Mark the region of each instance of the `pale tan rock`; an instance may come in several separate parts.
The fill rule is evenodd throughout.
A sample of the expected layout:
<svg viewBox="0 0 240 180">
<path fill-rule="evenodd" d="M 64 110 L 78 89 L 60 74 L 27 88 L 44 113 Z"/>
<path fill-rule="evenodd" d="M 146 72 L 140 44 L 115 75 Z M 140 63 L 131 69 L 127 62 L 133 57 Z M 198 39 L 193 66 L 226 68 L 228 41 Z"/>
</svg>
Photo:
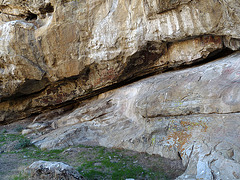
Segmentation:
<svg viewBox="0 0 240 180">
<path fill-rule="evenodd" d="M 27 128 L 35 130 L 39 130 L 44 129 L 49 126 L 47 123 L 33 123 L 29 125 L 28 124 Z"/>
<path fill-rule="evenodd" d="M 36 111 L 38 112 L 41 108 L 49 105 L 53 105 L 60 104 L 67 101 L 71 100 L 87 93 L 89 93 L 102 87 L 104 83 L 111 84 L 113 83 L 115 79 L 119 78 L 123 80 L 127 78 L 132 78 L 144 75 L 157 70 L 166 70 L 167 68 L 171 68 L 189 64 L 200 61 L 205 58 L 211 53 L 222 49 L 222 38 L 220 37 L 204 36 L 204 37 L 188 40 L 181 42 L 174 43 L 169 47 L 167 52 L 158 59 L 159 60 L 154 61 L 155 56 L 161 55 L 162 52 L 155 48 L 159 44 L 153 44 L 147 48 L 150 48 L 148 58 L 143 56 L 141 60 L 134 57 L 128 62 L 130 62 L 126 69 L 122 69 L 122 75 L 116 74 L 116 72 L 109 74 L 106 69 L 96 71 L 100 74 L 96 74 L 95 70 L 90 76 L 92 77 L 91 81 L 92 85 L 88 84 L 89 85 L 84 84 L 84 80 L 79 79 L 74 82 L 73 81 L 67 82 L 61 82 L 55 85 L 51 85 L 43 91 L 36 96 L 28 98 L 24 100 L 20 99 L 20 101 L 16 100 L 12 101 L 7 101 L 0 104 L 3 116 L 1 119 L 4 120 L 12 119 L 12 115 L 16 112 L 16 116 L 20 118 L 24 117 Z M 35 86 L 35 89 L 43 87 L 44 83 L 48 84 L 48 82 L 44 79 L 35 83 L 31 81 L 32 89 L 29 87 L 28 91 L 25 90 L 25 93 L 32 93 Z M 16 104 L 16 106 L 9 106 L 9 104 Z M 165 46 L 165 50 L 161 47 L 162 51 L 167 51 Z M 91 91 L 88 90 L 89 87 L 93 87 Z M 30 111 L 25 111 L 31 107 Z M 151 56 L 153 58 L 151 62 L 150 60 Z M 147 65 L 150 68 L 145 69 Z M 98 76 L 100 78 L 93 78 Z M 21 113 L 22 110 L 25 113 Z M 21 92 L 23 93 L 23 89 Z M 33 108 L 37 107 L 37 109 Z"/>
<path fill-rule="evenodd" d="M 23 129 L 22 131 L 22 135 L 26 135 L 30 134 L 34 132 L 34 130 L 30 129 Z"/>
<path fill-rule="evenodd" d="M 52 0 L 30 1 L 26 3 L 22 1 L 8 0 L 0 2 L 0 32 L 1 36 L 0 43 L 0 99 L 1 121 L 9 122 L 14 119 L 19 119 L 41 111 L 43 107 L 56 105 L 73 100 L 95 94 L 99 90 L 114 84 L 155 72 L 161 72 L 166 69 L 196 62 L 204 59 L 213 53 L 217 53 L 226 46 L 235 50 L 239 48 L 238 38 L 240 33 L 239 12 L 239 1 L 235 0 L 221 1 L 209 0 L 191 1 L 187 0 L 181 1 L 134 0 L 130 1 L 115 0 L 109 1 L 92 0 L 88 1 L 68 1 Z M 24 94 L 24 99 L 18 98 Z M 224 46 L 222 37 L 224 36 Z"/>
</svg>

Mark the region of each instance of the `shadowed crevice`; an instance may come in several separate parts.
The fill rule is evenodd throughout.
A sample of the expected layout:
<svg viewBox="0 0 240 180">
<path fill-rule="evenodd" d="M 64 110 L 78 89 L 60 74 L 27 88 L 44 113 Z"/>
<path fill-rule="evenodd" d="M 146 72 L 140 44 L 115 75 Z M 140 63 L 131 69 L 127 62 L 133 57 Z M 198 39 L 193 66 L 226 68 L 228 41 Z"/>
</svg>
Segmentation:
<svg viewBox="0 0 240 180">
<path fill-rule="evenodd" d="M 80 95 L 66 101 L 64 101 L 54 104 L 48 105 L 44 107 L 37 107 L 23 110 L 25 111 L 17 114 L 24 114 L 24 117 L 20 115 L 15 114 L 13 119 L 9 111 L 7 116 L 6 114 L 4 121 L 0 124 L 4 124 L 8 123 L 28 117 L 32 114 L 36 113 L 40 113 L 43 111 L 49 111 L 73 104 L 76 108 L 80 102 L 84 100 L 91 98 L 102 93 L 122 87 L 151 76 L 167 72 L 173 71 L 200 66 L 209 62 L 214 61 L 220 58 L 225 57 L 235 52 L 227 48 L 223 48 L 223 49 L 215 51 L 211 53 L 206 57 L 195 60 L 192 64 L 183 64 L 179 66 L 175 67 L 153 67 L 146 69 L 144 69 L 144 73 L 137 74 L 133 73 L 128 73 L 126 80 L 124 77 L 115 83 L 105 87 L 96 89 L 91 89 L 85 93 L 87 94 Z M 56 87 L 60 87 L 61 85 L 69 83 L 73 83 L 81 78 L 85 78 L 85 80 L 88 80 L 90 71 L 93 68 L 89 66 L 84 69 L 81 74 L 58 81 L 52 84 L 48 84 L 46 88 L 41 88 L 40 92 L 37 92 L 33 94 L 25 95 L 22 97 L 16 97 L 13 101 L 20 101 L 26 99 L 31 99 L 38 96 L 37 95 L 48 88 L 50 92 L 52 87 L 56 89 Z M 154 53 L 154 49 L 151 45 L 142 50 L 145 52 L 149 51 L 150 55 L 145 55 L 145 60 L 147 63 L 147 57 L 154 57 L 154 59 L 161 56 L 161 52 L 157 52 L 155 56 L 149 56 Z M 143 66 L 138 64 L 137 64 L 138 70 Z M 136 59 L 135 55 L 131 58 Z M 130 62 L 134 62 L 134 60 Z M 133 72 L 135 71 L 133 68 Z"/>
<path fill-rule="evenodd" d="M 40 13 L 43 14 L 50 13 L 54 12 L 54 7 L 50 4 L 52 3 L 50 3 L 46 4 L 46 5 L 39 8 Z"/>
<path fill-rule="evenodd" d="M 32 13 L 29 11 L 26 18 L 24 19 L 27 21 L 36 20 L 37 19 L 37 15 Z"/>
</svg>

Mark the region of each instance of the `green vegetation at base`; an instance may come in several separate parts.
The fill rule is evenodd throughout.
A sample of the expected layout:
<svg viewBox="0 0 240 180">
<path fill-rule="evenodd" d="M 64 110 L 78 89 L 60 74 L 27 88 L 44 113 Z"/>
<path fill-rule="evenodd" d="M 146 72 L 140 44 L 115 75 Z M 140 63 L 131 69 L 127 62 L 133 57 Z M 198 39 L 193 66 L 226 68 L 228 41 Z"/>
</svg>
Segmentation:
<svg viewBox="0 0 240 180">
<path fill-rule="evenodd" d="M 9 143 L 10 144 L 13 142 L 17 142 L 16 146 L 12 151 L 8 152 L 3 151 L 1 155 L 8 154 L 15 154 L 21 159 L 29 159 L 30 164 L 24 164 L 24 166 L 28 166 L 33 162 L 38 160 L 53 161 L 57 161 L 66 163 L 76 168 L 79 173 L 83 175 L 86 179 L 90 180 L 99 179 L 97 180 L 106 179 L 116 179 L 118 180 L 130 178 L 137 179 L 159 179 L 168 179 L 165 173 L 159 168 L 147 168 L 142 164 L 138 162 L 139 155 L 131 153 L 127 150 L 115 149 L 111 149 L 103 147 L 97 146 L 86 146 L 82 145 L 71 147 L 67 149 L 55 150 L 42 150 L 38 148 L 31 144 L 30 139 L 22 135 L 18 134 L 7 134 L 5 131 L 0 134 L 0 147 Z M 19 174 L 11 177 L 14 180 L 18 180 L 27 179 L 27 175 L 20 171 Z M 146 157 L 151 155 L 144 154 L 145 158 Z M 162 160 L 158 157 L 160 162 Z"/>
<path fill-rule="evenodd" d="M 28 147 L 30 147 L 32 145 L 30 139 L 24 138 L 22 140 L 21 138 L 18 142 L 18 144 L 16 144 L 15 148 L 18 149 L 22 149 Z"/>
<path fill-rule="evenodd" d="M 31 149 L 26 148 L 19 152 L 17 153 L 21 153 L 24 157 L 33 159 L 37 159 L 45 161 L 59 161 L 64 160 L 64 156 L 61 155 L 61 153 L 65 150 L 42 150 L 36 147 L 32 147 Z"/>
<path fill-rule="evenodd" d="M 80 166 L 77 169 L 81 175 L 82 174 L 85 177 L 90 180 L 98 179 L 99 180 L 108 179 L 112 179 L 123 180 L 127 178 L 140 179 L 156 179 L 163 180 L 168 179 L 164 172 L 160 171 L 154 171 L 150 169 L 144 168 L 135 162 L 137 162 L 137 157 L 136 155 L 132 156 L 128 156 L 123 153 L 125 150 L 112 149 L 110 152 L 107 148 L 101 147 L 94 147 L 93 149 L 94 151 L 88 153 L 95 153 L 95 158 L 92 160 L 86 160 L 83 156 L 79 156 L 79 161 L 85 162 Z"/>
<path fill-rule="evenodd" d="M 21 132 L 24 128 L 21 126 L 19 126 L 15 128 L 16 133 L 17 132 Z"/>
<path fill-rule="evenodd" d="M 17 143 L 15 144 L 13 149 L 16 150 L 21 149 L 32 146 L 30 139 L 29 139 L 22 135 L 16 134 L 7 134 L 5 131 L 0 134 L 0 148 L 8 143 L 15 142 Z"/>
</svg>

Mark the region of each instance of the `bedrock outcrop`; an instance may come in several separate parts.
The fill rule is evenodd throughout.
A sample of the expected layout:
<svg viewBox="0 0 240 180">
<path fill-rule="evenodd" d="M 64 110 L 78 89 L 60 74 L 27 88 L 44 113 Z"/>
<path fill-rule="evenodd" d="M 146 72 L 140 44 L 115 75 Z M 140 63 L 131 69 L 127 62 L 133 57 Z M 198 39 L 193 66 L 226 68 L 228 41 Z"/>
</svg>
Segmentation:
<svg viewBox="0 0 240 180">
<path fill-rule="evenodd" d="M 185 173 L 177 179 L 240 179 L 240 173 L 240 98 L 239 94 L 240 84 L 240 51 L 240 0 L 98 0 L 0 0 L 0 124 L 8 123 L 32 116 L 33 121 L 23 133 L 32 135 L 34 144 L 43 149 L 64 148 L 71 145 L 85 144 L 128 149 L 153 154 L 157 154 L 170 159 L 181 159 L 186 169 Z"/>
<path fill-rule="evenodd" d="M 89 100 L 83 101 L 79 107 L 66 115 L 53 119 L 51 124 L 43 130 L 39 131 L 45 134 L 35 139 L 33 143 L 43 149 L 57 149 L 79 144 L 98 145 L 117 148 L 124 148 L 152 154 L 158 154 L 164 157 L 174 159 L 182 159 L 183 163 L 187 168 L 184 174 L 177 179 L 240 179 L 240 145 L 239 141 L 240 137 L 240 98 L 239 94 L 240 84 L 240 51 L 230 56 L 213 61 L 203 65 L 173 72 L 169 72 L 147 78 L 118 89 L 107 92 L 100 95 Z M 35 123 L 44 123 L 44 120 L 38 119 Z"/>
<path fill-rule="evenodd" d="M 29 0 L 1 0 L 0 5 L 0 115 L 0 122 L 7 123 L 20 119 L 68 104 L 78 99 L 87 98 L 96 94 L 100 91 L 104 91 L 112 85 L 132 80 L 156 72 L 160 73 L 170 68 L 180 67 L 202 61 L 208 61 L 208 57 L 212 56 L 226 49 L 237 50 L 240 44 L 240 2 L 236 0 L 178 0 L 174 1 L 144 0 L 88 0 L 41 0 L 37 1 Z"/>
</svg>

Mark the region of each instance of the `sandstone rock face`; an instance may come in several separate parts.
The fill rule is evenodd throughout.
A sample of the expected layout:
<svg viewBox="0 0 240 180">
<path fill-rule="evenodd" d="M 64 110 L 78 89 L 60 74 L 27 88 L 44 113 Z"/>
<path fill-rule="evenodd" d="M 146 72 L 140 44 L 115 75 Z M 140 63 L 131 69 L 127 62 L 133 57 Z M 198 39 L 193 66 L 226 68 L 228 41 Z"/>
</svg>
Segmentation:
<svg viewBox="0 0 240 180">
<path fill-rule="evenodd" d="M 178 0 L 174 1 L 144 0 L 123 1 L 119 0 L 104 1 L 96 0 L 85 1 L 61 0 L 41 0 L 36 2 L 32 0 L 26 2 L 22 0 L 5 0 L 0 2 L 0 32 L 1 36 L 0 43 L 0 110 L 1 114 L 0 121 L 5 123 L 26 117 L 32 114 L 41 112 L 54 106 L 81 98 L 85 98 L 95 94 L 100 90 L 111 85 L 134 79 L 155 72 L 161 72 L 167 69 L 197 62 L 203 60 L 227 47 L 234 50 L 239 49 L 240 28 L 239 0 L 199 0 Z"/>
<path fill-rule="evenodd" d="M 240 68 L 239 64 L 240 54 L 239 52 L 232 55 L 201 66 L 173 72 L 166 73 L 150 77 L 140 81 L 124 87 L 104 93 L 90 100 L 85 101 L 82 105 L 71 113 L 62 117 L 54 122 L 55 130 L 34 140 L 34 143 L 41 148 L 63 148 L 70 145 L 83 144 L 95 144 L 110 147 L 123 148 L 135 150 L 152 154 L 158 154 L 164 157 L 174 159 L 181 158 L 183 163 L 187 168 L 186 172 L 177 179 L 238 179 L 240 176 L 240 161 L 239 157 L 240 149 L 239 143 L 240 135 L 240 127 L 239 114 L 240 102 L 238 93 L 239 85 L 239 74 Z"/>
<path fill-rule="evenodd" d="M 30 174 L 31 177 L 28 179 L 34 180 L 38 179 L 39 180 L 49 180 L 53 179 L 58 180 L 84 180 L 84 178 L 72 167 L 66 164 L 59 162 L 41 161 L 37 161 L 33 163 L 25 170 L 25 171 Z"/>
<path fill-rule="evenodd" d="M 34 143 L 41 148 L 61 148 L 82 143 L 129 149 L 152 154 L 158 154 L 167 158 L 175 159 L 180 158 L 188 170 L 177 179 L 240 179 L 240 173 L 240 123 L 239 119 L 240 105 L 239 87 L 240 57 L 239 52 L 227 57 L 210 62 L 218 57 L 231 53 L 240 49 L 240 0 L 96 0 L 0 0 L 0 123 L 8 123 L 31 116 L 35 117 L 33 121 L 23 133 L 30 134 L 39 131 L 42 136 L 34 139 Z M 153 74 L 159 74 L 115 90 L 110 90 L 122 85 Z M 200 62 L 205 64 L 190 68 Z M 189 67 L 184 70 L 179 70 L 185 67 Z"/>
</svg>

